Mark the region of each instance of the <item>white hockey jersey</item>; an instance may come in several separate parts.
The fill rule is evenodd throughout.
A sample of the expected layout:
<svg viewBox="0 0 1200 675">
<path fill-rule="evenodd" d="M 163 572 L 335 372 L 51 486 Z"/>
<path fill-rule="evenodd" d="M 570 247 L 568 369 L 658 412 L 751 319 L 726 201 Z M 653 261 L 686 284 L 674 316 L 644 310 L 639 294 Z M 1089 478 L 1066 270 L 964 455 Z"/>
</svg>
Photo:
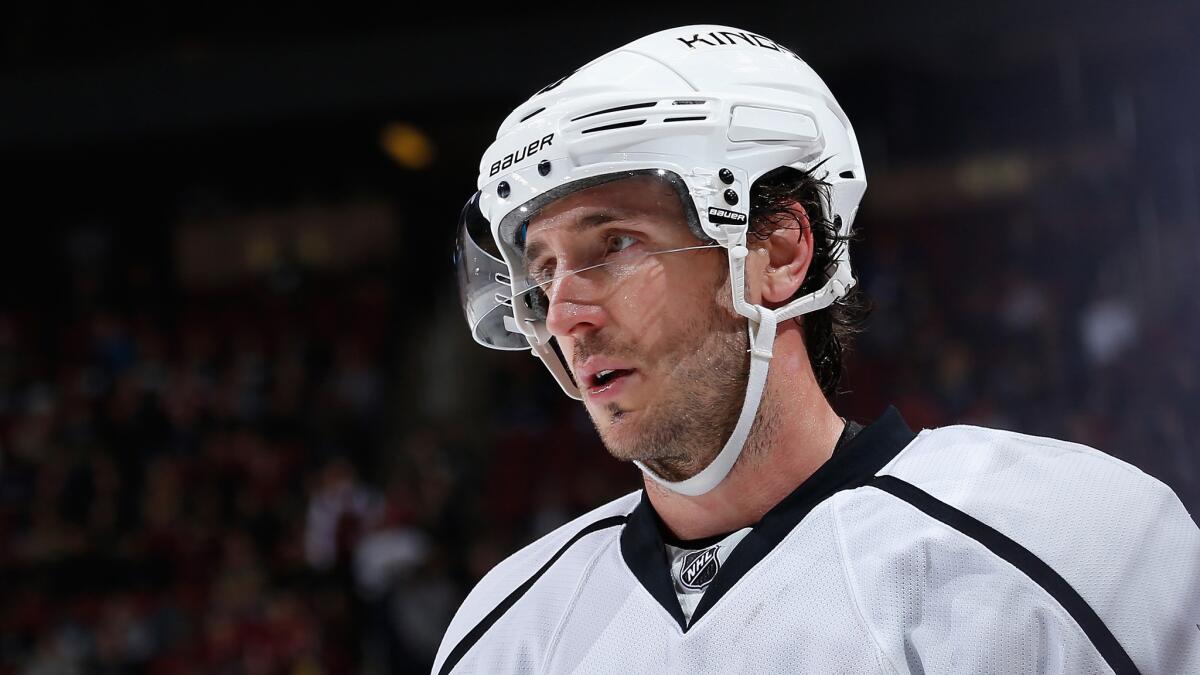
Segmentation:
<svg viewBox="0 0 1200 675">
<path fill-rule="evenodd" d="M 1140 673 L 1200 673 L 1200 530 L 1169 488 L 1130 465 L 1083 445 L 970 426 L 954 426 L 913 434 L 894 407 L 861 432 L 751 529 L 721 564 L 689 621 L 683 619 L 655 514 L 641 491 L 622 497 L 556 530 L 508 558 L 485 577 L 463 603 L 442 641 L 434 673 Z"/>
</svg>

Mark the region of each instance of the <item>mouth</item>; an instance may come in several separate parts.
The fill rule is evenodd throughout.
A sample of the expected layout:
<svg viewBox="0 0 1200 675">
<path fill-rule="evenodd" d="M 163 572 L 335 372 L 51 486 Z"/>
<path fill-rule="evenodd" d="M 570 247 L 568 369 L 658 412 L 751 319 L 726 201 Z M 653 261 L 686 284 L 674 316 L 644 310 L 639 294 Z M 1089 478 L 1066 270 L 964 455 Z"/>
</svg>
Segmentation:
<svg viewBox="0 0 1200 675">
<path fill-rule="evenodd" d="M 610 400 L 626 387 L 635 374 L 639 372 L 629 360 L 601 355 L 593 355 L 575 364 L 574 370 L 581 392 L 590 401 Z"/>
<path fill-rule="evenodd" d="M 632 377 L 637 371 L 633 369 L 614 368 L 616 369 L 602 369 L 588 376 L 586 380 L 586 392 L 589 398 L 597 402 L 615 397 L 624 389 Z"/>
<path fill-rule="evenodd" d="M 605 369 L 594 374 L 591 378 L 589 385 L 589 390 L 602 390 L 610 386 L 621 378 L 626 377 L 633 373 L 634 369 Z"/>
</svg>

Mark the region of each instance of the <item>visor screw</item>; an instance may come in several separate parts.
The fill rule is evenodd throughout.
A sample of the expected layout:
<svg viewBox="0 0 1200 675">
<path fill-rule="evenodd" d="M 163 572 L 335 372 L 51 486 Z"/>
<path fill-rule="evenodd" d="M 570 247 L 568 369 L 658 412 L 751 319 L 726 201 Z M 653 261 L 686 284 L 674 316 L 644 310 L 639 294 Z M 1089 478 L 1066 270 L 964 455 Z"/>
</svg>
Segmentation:
<svg viewBox="0 0 1200 675">
<path fill-rule="evenodd" d="M 735 179 L 732 171 L 726 168 L 721 168 L 718 174 L 720 180 L 724 183 L 728 185 L 733 183 Z"/>
<path fill-rule="evenodd" d="M 498 184 L 497 189 L 497 195 L 501 198 L 507 198 L 510 194 L 510 185 L 505 181 L 503 181 Z"/>
<path fill-rule="evenodd" d="M 551 171 L 551 164 L 549 160 L 542 160 L 538 165 L 538 171 L 541 176 L 547 176 Z"/>
<path fill-rule="evenodd" d="M 724 193 L 724 197 L 725 201 L 731 205 L 734 205 L 738 203 L 739 199 L 738 195 L 736 191 L 732 189 L 727 189 Z"/>
</svg>

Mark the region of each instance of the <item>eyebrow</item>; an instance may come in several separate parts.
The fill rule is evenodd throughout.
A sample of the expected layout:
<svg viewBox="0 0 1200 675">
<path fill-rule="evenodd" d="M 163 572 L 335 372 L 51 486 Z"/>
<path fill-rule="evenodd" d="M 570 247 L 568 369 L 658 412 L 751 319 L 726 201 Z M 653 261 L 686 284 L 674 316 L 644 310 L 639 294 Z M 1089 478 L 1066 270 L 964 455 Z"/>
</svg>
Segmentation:
<svg viewBox="0 0 1200 675">
<path fill-rule="evenodd" d="M 626 214 L 619 212 L 615 212 L 611 210 L 606 210 L 589 214 L 573 222 L 568 226 L 572 232 L 579 232 L 599 226 L 622 218 Z M 542 242 L 535 241 L 528 243 L 524 250 L 523 260 L 525 269 L 528 271 L 530 263 L 541 255 L 548 246 Z"/>
</svg>

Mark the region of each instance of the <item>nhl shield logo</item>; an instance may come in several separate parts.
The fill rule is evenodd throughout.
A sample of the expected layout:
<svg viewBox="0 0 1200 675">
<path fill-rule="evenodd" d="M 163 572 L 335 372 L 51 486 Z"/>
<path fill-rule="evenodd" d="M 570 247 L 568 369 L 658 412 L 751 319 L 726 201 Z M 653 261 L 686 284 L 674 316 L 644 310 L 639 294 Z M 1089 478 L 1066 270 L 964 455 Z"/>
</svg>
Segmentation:
<svg viewBox="0 0 1200 675">
<path fill-rule="evenodd" d="M 717 555 L 720 546 L 716 545 L 709 548 L 686 555 L 679 573 L 680 582 L 684 587 L 695 590 L 700 590 L 706 587 L 715 577 L 719 568 L 719 561 Z"/>
</svg>

